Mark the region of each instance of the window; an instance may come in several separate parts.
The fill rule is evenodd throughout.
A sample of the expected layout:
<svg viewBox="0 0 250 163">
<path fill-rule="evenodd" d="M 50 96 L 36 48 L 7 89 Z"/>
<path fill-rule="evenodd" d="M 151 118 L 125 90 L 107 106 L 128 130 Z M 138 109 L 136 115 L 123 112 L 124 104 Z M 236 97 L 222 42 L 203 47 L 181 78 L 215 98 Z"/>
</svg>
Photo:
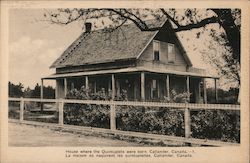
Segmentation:
<svg viewBox="0 0 250 163">
<path fill-rule="evenodd" d="M 154 61 L 159 61 L 160 57 L 160 42 L 158 41 L 153 41 L 153 45 L 154 55 Z"/>
<path fill-rule="evenodd" d="M 156 80 L 152 80 L 152 88 L 155 90 L 157 88 L 156 84 Z"/>
<path fill-rule="evenodd" d="M 151 99 L 157 99 L 158 97 L 158 84 L 157 80 L 153 79 L 152 81 L 151 90 Z"/>
<path fill-rule="evenodd" d="M 168 43 L 168 62 L 173 63 L 175 62 L 175 49 L 174 44 L 172 44 Z"/>
</svg>

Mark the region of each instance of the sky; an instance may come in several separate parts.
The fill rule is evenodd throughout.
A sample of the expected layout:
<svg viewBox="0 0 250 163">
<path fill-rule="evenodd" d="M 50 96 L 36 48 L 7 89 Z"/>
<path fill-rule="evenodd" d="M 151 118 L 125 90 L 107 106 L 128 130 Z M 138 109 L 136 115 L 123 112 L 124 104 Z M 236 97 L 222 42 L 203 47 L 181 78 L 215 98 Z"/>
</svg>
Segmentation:
<svg viewBox="0 0 250 163">
<path fill-rule="evenodd" d="M 44 20 L 45 9 L 11 9 L 9 12 L 9 82 L 10 81 L 16 84 L 20 82 L 26 87 L 34 88 L 37 82 L 40 84 L 41 78 L 56 72 L 54 69 L 49 69 L 50 66 L 82 32 L 82 24 L 79 22 L 75 22 L 66 26 L 54 24 Z M 207 41 L 205 38 L 208 36 L 203 36 L 199 39 L 195 39 L 195 32 L 191 31 L 185 32 L 179 33 L 182 44 L 183 43 L 184 47 L 192 61 L 194 67 L 200 68 L 211 69 L 209 65 L 201 59 L 201 55 L 200 51 L 205 50 Z M 45 80 L 45 85 L 50 85 L 54 86 L 54 81 Z"/>
<path fill-rule="evenodd" d="M 75 39 L 80 35 L 81 31 L 81 25 L 78 23 L 74 23 L 67 26 L 63 26 L 52 24 L 49 22 L 45 21 L 43 16 L 44 10 L 42 9 L 11 9 L 9 15 L 9 80 L 14 83 L 22 82 L 25 87 L 34 87 L 36 83 L 40 83 L 41 77 L 48 76 L 56 71 L 53 69 L 49 69 L 50 66 Z M 53 83 L 45 81 L 45 84 L 53 84 Z"/>
</svg>

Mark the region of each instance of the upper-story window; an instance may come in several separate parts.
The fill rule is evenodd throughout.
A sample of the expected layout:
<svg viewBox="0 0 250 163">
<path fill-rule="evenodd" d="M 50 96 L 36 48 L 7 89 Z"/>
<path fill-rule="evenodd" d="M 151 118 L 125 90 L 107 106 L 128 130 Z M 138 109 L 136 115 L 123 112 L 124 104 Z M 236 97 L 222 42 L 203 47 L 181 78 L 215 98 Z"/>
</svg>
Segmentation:
<svg viewBox="0 0 250 163">
<path fill-rule="evenodd" d="M 153 56 L 154 54 L 153 58 L 154 56 L 154 61 L 159 61 L 160 59 L 160 42 L 155 40 L 153 42 L 153 48 L 154 53 Z"/>
<path fill-rule="evenodd" d="M 174 44 L 168 43 L 168 51 L 167 49 L 168 53 L 168 62 L 174 63 L 175 61 L 175 49 Z"/>
</svg>

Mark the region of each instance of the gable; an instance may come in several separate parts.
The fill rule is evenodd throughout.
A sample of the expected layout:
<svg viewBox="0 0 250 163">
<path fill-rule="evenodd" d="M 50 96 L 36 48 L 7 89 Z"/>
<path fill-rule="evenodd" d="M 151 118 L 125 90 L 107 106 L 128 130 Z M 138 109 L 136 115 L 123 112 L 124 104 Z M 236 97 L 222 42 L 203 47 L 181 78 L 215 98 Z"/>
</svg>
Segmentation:
<svg viewBox="0 0 250 163">
<path fill-rule="evenodd" d="M 159 44 L 160 48 L 159 49 L 159 60 L 160 61 L 155 62 L 155 64 L 158 62 L 158 64 L 165 64 L 179 66 L 183 66 L 185 70 L 187 66 L 191 67 L 193 65 L 192 64 L 183 47 L 175 32 L 172 29 L 172 28 L 171 24 L 167 21 L 164 25 L 165 27 L 161 30 L 152 38 L 150 42 L 142 53 L 139 57 L 139 60 L 151 62 L 155 60 L 154 51 L 154 43 Z M 170 48 L 173 48 L 174 52 L 172 56 L 169 52 Z"/>
</svg>

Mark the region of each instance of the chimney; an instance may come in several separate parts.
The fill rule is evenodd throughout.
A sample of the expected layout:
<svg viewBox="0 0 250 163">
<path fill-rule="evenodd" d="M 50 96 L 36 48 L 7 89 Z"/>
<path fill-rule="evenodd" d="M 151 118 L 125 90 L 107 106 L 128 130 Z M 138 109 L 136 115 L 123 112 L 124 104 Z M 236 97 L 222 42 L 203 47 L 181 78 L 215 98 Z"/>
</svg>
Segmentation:
<svg viewBox="0 0 250 163">
<path fill-rule="evenodd" d="M 87 22 L 85 24 L 85 31 L 86 33 L 90 33 L 91 32 L 92 24 L 93 23 Z"/>
</svg>

